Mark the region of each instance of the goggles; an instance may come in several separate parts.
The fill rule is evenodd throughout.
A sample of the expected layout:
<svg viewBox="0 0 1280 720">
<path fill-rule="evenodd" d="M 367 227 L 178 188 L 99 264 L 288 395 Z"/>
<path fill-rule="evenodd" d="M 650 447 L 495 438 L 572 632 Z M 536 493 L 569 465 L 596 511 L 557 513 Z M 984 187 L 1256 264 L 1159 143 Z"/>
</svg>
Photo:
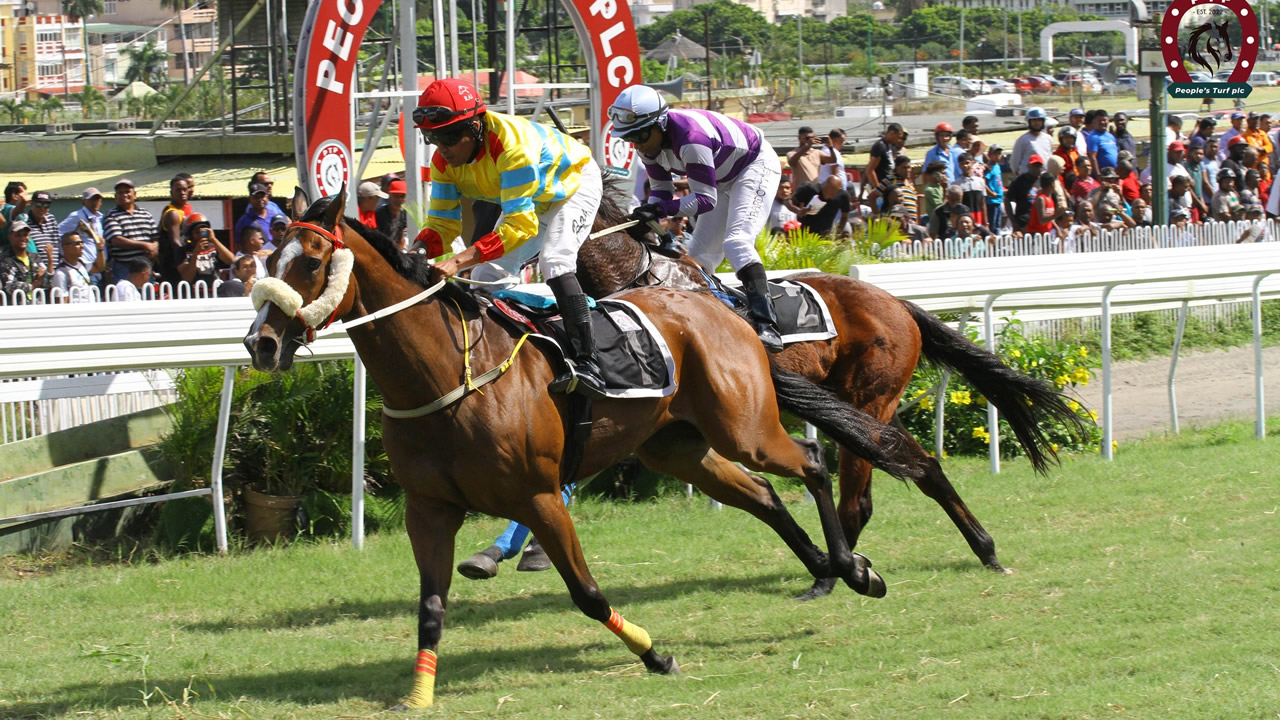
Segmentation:
<svg viewBox="0 0 1280 720">
<path fill-rule="evenodd" d="M 654 126 L 648 126 L 627 133 L 621 136 L 622 140 L 633 144 L 646 142 L 649 138 Z"/>
<path fill-rule="evenodd" d="M 449 147 L 457 144 L 463 139 L 470 129 L 467 123 L 459 123 L 455 125 L 449 125 L 442 128 L 430 130 L 426 129 L 422 130 L 424 136 L 428 143 L 440 147 Z"/>
<path fill-rule="evenodd" d="M 477 102 L 475 106 L 466 109 L 458 110 L 442 106 L 434 106 L 416 107 L 411 115 L 415 125 L 420 126 L 429 122 L 433 125 L 445 124 L 452 120 L 474 112 L 479 109 L 481 103 Z"/>
</svg>

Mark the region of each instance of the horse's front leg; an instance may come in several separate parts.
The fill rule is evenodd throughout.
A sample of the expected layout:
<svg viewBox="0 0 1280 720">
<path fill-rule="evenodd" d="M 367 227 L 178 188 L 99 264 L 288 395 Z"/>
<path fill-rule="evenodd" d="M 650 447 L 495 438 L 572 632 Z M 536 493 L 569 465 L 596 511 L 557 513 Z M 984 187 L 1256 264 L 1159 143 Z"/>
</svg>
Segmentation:
<svg viewBox="0 0 1280 720">
<path fill-rule="evenodd" d="M 404 701 L 391 709 L 401 711 L 425 708 L 433 705 L 438 646 L 441 638 L 448 590 L 451 582 L 456 534 L 466 514 L 457 507 L 409 495 L 406 510 L 406 524 L 420 576 L 420 600 L 418 610 L 418 652 L 411 691 Z"/>
</svg>

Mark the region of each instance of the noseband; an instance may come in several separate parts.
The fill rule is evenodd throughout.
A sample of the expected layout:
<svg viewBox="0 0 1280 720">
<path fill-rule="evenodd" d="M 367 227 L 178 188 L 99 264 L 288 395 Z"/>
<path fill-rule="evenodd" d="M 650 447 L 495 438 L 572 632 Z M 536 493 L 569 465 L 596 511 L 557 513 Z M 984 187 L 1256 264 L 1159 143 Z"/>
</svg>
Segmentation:
<svg viewBox="0 0 1280 720">
<path fill-rule="evenodd" d="M 266 278 L 256 283 L 251 294 L 254 310 L 260 310 L 268 302 L 277 306 L 288 316 L 296 317 L 305 329 L 305 343 L 313 343 L 317 331 L 327 328 L 336 318 L 338 307 L 347 290 L 355 257 L 337 234 L 312 223 L 295 221 L 286 228 L 286 240 L 282 247 L 282 264 L 277 267 L 276 277 Z M 282 277 L 289 263 L 301 252 L 289 253 L 285 250 L 292 239 L 287 234 L 295 228 L 310 230 L 329 240 L 333 246 L 325 288 L 317 298 L 305 306 L 299 293 L 283 281 Z"/>
</svg>

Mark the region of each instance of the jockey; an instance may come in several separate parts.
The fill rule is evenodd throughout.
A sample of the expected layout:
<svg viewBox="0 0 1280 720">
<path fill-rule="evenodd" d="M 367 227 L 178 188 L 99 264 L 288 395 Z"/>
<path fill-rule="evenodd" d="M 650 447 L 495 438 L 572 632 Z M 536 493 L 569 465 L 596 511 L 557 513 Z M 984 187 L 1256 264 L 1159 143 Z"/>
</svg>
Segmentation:
<svg viewBox="0 0 1280 720">
<path fill-rule="evenodd" d="M 438 267 L 447 275 L 486 261 L 514 274 L 539 251 L 539 269 L 557 299 L 572 346 L 571 368 L 550 384 L 551 391 L 565 391 L 577 379 L 575 390 L 588 395 L 602 395 L 605 384 L 601 377 L 587 299 L 575 276 L 578 247 L 587 239 L 600 204 L 603 188 L 601 173 L 587 147 L 564 134 L 519 117 L 488 111 L 476 88 L 463 80 L 447 78 L 433 81 L 421 95 L 413 115 L 414 124 L 436 149 L 432 164 L 431 200 L 425 227 L 417 237 L 431 258 L 442 255 L 461 229 L 461 197 L 466 197 L 502 206 L 502 224 Z"/>
<path fill-rule="evenodd" d="M 753 244 L 766 224 L 782 173 L 777 155 L 758 129 L 714 111 L 671 109 L 656 90 L 641 84 L 626 88 L 608 110 L 615 134 L 632 143 L 641 154 L 650 182 L 649 201 L 634 210 L 631 216 L 645 224 L 666 216 L 697 217 L 689 254 L 709 271 L 714 271 L 725 255 L 746 290 L 749 312 L 762 342 L 771 353 L 784 349 L 761 260 Z M 673 197 L 672 171 L 687 174 L 691 195 L 678 199 Z"/>
</svg>

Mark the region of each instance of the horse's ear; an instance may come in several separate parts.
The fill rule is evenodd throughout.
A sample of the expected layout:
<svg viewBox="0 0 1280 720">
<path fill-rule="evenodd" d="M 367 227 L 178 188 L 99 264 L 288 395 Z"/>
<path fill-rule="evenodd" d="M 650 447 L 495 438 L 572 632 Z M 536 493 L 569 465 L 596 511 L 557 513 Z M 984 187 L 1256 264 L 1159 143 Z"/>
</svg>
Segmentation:
<svg viewBox="0 0 1280 720">
<path fill-rule="evenodd" d="M 305 210 L 310 204 L 310 199 L 305 190 L 296 185 L 290 209 L 291 215 L 290 219 L 297 222 L 302 216 Z"/>
<path fill-rule="evenodd" d="M 341 220 L 346 202 L 346 185 L 344 182 L 330 203 L 326 211 L 325 220 L 328 226 L 336 228 Z"/>
</svg>

